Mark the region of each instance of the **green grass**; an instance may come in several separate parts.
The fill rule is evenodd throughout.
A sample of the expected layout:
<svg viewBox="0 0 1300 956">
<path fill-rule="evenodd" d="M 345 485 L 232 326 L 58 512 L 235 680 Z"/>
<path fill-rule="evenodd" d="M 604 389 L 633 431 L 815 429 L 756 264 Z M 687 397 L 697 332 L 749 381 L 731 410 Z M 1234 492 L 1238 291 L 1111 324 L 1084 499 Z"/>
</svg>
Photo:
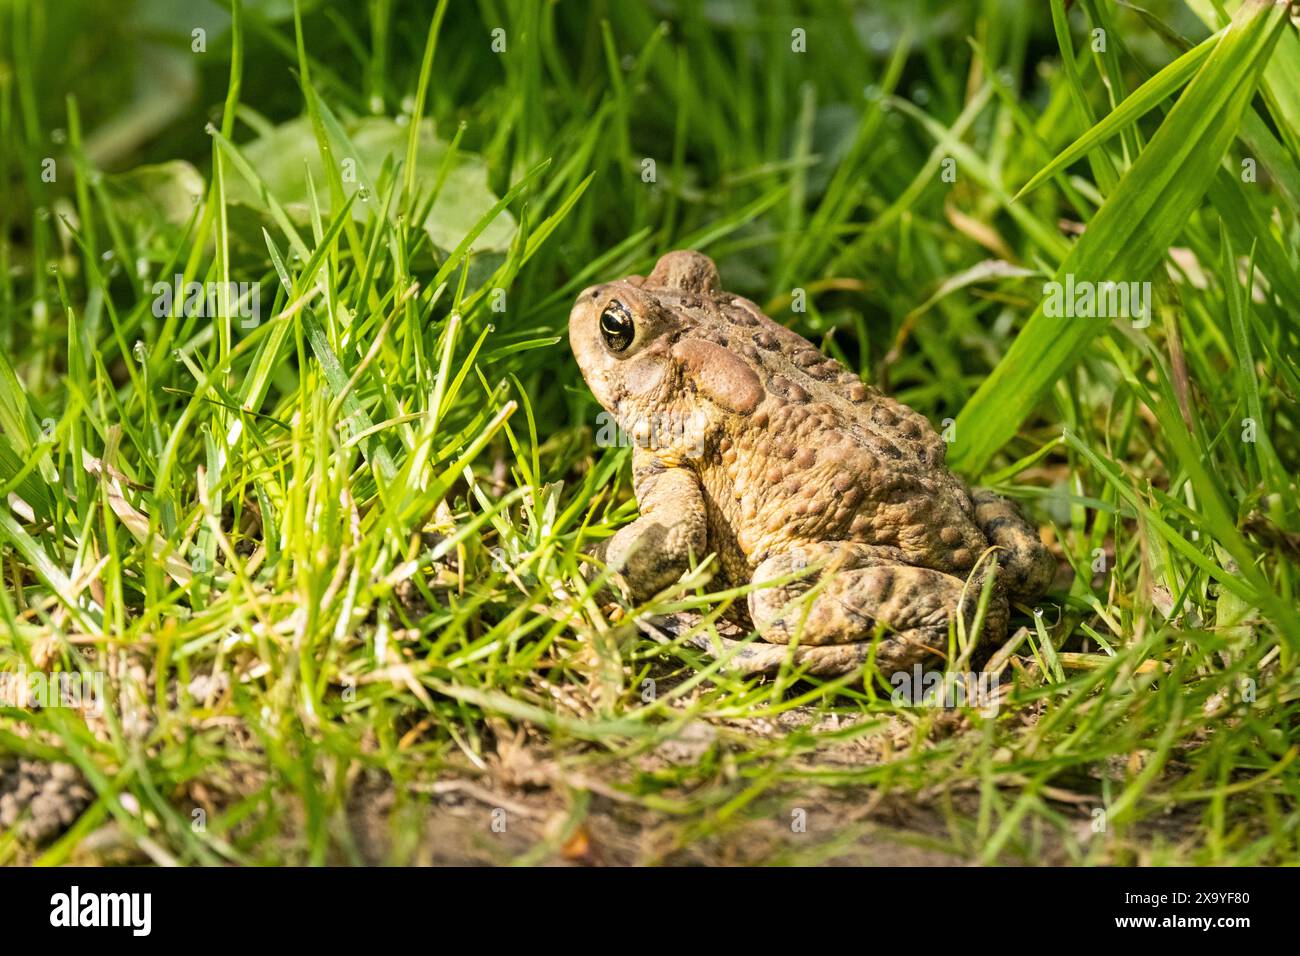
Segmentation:
<svg viewBox="0 0 1300 956">
<path fill-rule="evenodd" d="M 1300 268 L 1300 35 L 1281 7 L 1236 3 L 995 0 L 913 3 L 441 3 L 326 3 L 160 4 L 2 0 L 0 21 L 0 671 L 106 671 L 110 700 L 102 719 L 65 708 L 0 707 L 0 751 L 76 763 L 98 796 L 70 831 L 40 847 L 0 834 L 0 862 L 98 859 L 110 831 L 129 858 L 188 863 L 355 863 L 375 856 L 354 825 L 366 793 L 384 793 L 385 860 L 428 860 L 431 819 L 467 832 L 465 858 L 554 859 L 585 833 L 613 860 L 738 859 L 791 863 L 881 859 L 880 843 L 959 862 L 1274 864 L 1296 860 L 1300 831 L 1297 725 Z M 645 270 L 661 252 L 687 246 L 713 255 L 725 282 L 942 426 L 954 420 L 953 467 L 1021 502 L 1073 575 L 1013 620 L 1014 634 L 992 660 L 1009 692 L 996 715 L 894 707 L 884 678 L 740 680 L 678 642 L 664 647 L 638 628 L 663 611 L 699 611 L 706 627 L 740 595 L 711 581 L 708 562 L 645 607 L 614 610 L 579 574 L 580 554 L 635 515 L 626 449 L 596 447 L 596 408 L 566 347 L 568 307 L 586 284 Z M 1042 284 L 1069 272 L 1079 280 L 1152 281 L 1152 324 L 1049 317 Z M 260 321 L 244 323 L 237 300 L 206 316 L 154 308 L 153 282 L 259 282 Z M 926 824 L 898 827 L 872 813 L 880 805 L 913 807 Z M 708 726 L 686 758 L 662 759 L 665 742 Z M 620 851 L 619 827 L 653 830 L 654 839 Z M 491 830 L 492 808 L 506 809 L 512 839 Z M 791 809 L 809 808 L 808 833 L 790 832 Z"/>
</svg>

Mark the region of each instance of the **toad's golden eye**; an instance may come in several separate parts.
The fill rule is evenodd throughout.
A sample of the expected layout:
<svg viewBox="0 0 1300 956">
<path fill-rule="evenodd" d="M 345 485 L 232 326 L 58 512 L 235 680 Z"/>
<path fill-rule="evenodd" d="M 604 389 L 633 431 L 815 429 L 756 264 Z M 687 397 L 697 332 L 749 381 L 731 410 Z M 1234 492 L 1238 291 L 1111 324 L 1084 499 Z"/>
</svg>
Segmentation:
<svg viewBox="0 0 1300 956">
<path fill-rule="evenodd" d="M 608 348 L 613 352 L 621 352 L 627 349 L 633 340 L 635 330 L 632 315 L 625 305 L 615 299 L 604 309 L 600 316 L 600 329 Z"/>
</svg>

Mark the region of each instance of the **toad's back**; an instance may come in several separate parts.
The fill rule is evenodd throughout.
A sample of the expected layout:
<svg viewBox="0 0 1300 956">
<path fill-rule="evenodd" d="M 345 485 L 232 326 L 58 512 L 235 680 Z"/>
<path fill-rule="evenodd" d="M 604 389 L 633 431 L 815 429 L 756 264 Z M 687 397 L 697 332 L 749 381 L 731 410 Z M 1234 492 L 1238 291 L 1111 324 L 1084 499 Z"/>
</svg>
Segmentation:
<svg viewBox="0 0 1300 956">
<path fill-rule="evenodd" d="M 685 321 L 682 338 L 722 347 L 709 352 L 715 363 L 723 349 L 728 359 L 750 371 L 762 394 L 743 411 L 726 416 L 714 443 L 695 464 L 708 494 L 712 525 L 720 537 L 728 532 L 751 568 L 772 550 L 794 541 L 852 540 L 898 551 L 897 558 L 952 572 L 968 571 L 987 542 L 972 520 L 972 504 L 964 486 L 944 465 L 946 446 L 924 417 L 868 385 L 802 337 L 765 316 L 750 300 L 728 294 L 709 296 L 642 287 Z"/>
</svg>

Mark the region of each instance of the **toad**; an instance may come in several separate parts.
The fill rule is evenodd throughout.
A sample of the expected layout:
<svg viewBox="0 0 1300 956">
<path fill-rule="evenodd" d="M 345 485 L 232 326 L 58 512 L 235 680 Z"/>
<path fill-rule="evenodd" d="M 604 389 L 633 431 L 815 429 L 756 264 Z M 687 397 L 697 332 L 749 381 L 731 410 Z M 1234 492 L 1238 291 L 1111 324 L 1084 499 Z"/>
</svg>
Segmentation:
<svg viewBox="0 0 1300 956">
<path fill-rule="evenodd" d="M 637 600 L 657 594 L 712 552 L 725 585 L 753 585 L 746 606 L 758 639 L 707 645 L 742 673 L 772 672 L 786 662 L 817 675 L 845 674 L 871 659 L 884 674 L 921 664 L 942 668 L 957 615 L 972 625 L 986 575 L 995 577 L 980 636 L 990 642 L 1006 635 L 1009 602 L 1039 596 L 1053 577 L 1056 563 L 1012 502 L 985 490 L 968 488 L 945 464 L 946 445 L 925 417 L 874 388 L 793 331 L 769 318 L 750 300 L 723 290 L 713 261 L 696 251 L 664 254 L 650 273 L 591 286 L 579 295 L 568 322 L 571 347 L 593 396 L 635 442 L 631 467 L 640 516 L 604 542 L 599 555 Z"/>
</svg>

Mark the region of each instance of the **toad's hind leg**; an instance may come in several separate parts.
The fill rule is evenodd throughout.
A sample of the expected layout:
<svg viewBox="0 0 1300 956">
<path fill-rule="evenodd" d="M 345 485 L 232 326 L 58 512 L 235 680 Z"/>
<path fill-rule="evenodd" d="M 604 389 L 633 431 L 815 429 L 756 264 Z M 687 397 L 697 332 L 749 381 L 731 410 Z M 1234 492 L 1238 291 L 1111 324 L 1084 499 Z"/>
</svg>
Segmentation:
<svg viewBox="0 0 1300 956">
<path fill-rule="evenodd" d="M 756 585 L 788 576 L 804 568 L 821 566 L 815 574 L 785 583 L 755 588 L 749 595 L 750 616 L 763 639 L 771 645 L 788 645 L 797 640 L 794 662 L 822 657 L 844 670 L 865 660 L 878 628 L 883 632 L 875 651 L 876 664 L 885 672 L 909 668 L 917 662 L 942 666 L 948 645 L 949 623 L 961 605 L 970 624 L 979 597 L 979 587 L 966 588 L 965 580 L 930 569 L 909 565 L 877 549 L 853 543 L 832 543 L 792 548 L 764 560 L 753 574 Z M 1005 625 L 1005 606 L 1000 595 L 994 595 L 984 632 L 986 636 Z M 785 648 L 757 647 L 751 655 L 769 658 L 778 666 Z M 817 584 L 816 594 L 807 594 Z"/>
<path fill-rule="evenodd" d="M 1046 590 L 1055 574 L 1056 563 L 1050 552 L 1042 543 L 1035 527 L 1028 522 L 1012 502 L 986 489 L 973 489 L 971 495 L 975 510 L 975 521 L 991 544 L 998 546 L 998 579 L 1011 598 L 1027 600 L 1038 596 Z"/>
</svg>

